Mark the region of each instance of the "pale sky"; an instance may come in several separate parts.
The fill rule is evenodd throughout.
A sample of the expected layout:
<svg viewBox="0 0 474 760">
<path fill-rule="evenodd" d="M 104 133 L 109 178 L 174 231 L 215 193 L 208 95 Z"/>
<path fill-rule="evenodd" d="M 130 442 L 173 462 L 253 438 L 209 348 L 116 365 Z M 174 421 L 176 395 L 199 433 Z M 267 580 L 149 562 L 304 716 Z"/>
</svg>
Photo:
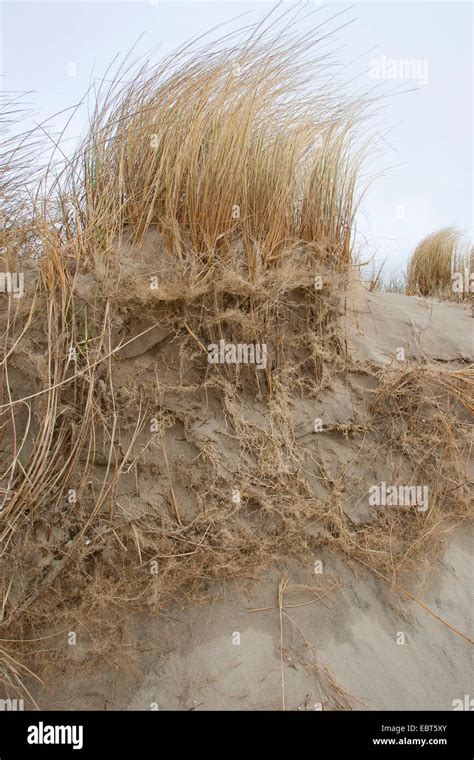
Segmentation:
<svg viewBox="0 0 474 760">
<path fill-rule="evenodd" d="M 344 18 L 355 22 L 337 34 L 338 59 L 347 66 L 347 78 L 357 74 L 359 85 L 378 84 L 369 74 L 375 59 L 382 73 L 398 78 L 381 80 L 388 90 L 397 87 L 405 92 L 390 97 L 377 121 L 379 131 L 387 134 L 385 143 L 370 163 L 370 172 L 385 172 L 372 184 L 357 219 L 358 237 L 364 259 L 374 254 L 376 265 L 386 259 L 385 274 L 400 271 L 416 243 L 425 235 L 451 223 L 472 234 L 472 7 L 470 2 L 412 2 L 408 0 L 341 3 L 330 0 L 322 3 L 309 0 L 306 7 L 317 10 L 319 20 L 347 8 Z M 276 4 L 260 0 L 250 2 L 182 0 L 137 0 L 133 2 L 64 0 L 57 2 L 2 0 L 1 5 L 0 83 L 5 91 L 29 91 L 27 102 L 35 111 L 34 118 L 38 123 L 80 102 L 93 79 L 100 80 L 117 54 L 124 56 L 139 39 L 133 58 L 151 53 L 155 61 L 191 37 L 227 21 L 229 31 L 262 16 Z M 82 107 L 72 123 L 62 150 L 71 149 L 87 123 L 87 106 Z M 51 118 L 50 125 L 59 131 L 65 123 L 66 115 Z M 417 62 L 414 69 L 405 67 L 404 60 Z M 245 12 L 246 17 L 232 21 Z"/>
</svg>

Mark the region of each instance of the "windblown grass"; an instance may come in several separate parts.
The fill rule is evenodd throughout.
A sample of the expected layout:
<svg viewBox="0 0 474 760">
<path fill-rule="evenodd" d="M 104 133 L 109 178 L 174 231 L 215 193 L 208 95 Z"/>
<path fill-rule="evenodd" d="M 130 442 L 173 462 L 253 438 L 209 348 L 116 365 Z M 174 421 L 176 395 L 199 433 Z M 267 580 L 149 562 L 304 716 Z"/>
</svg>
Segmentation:
<svg viewBox="0 0 474 760">
<path fill-rule="evenodd" d="M 182 273 L 186 272 L 189 255 L 197 256 L 208 269 L 229 246 L 240 245 L 251 277 L 261 263 L 276 262 L 303 242 L 313 247 L 317 257 L 344 267 L 350 260 L 353 220 L 357 205 L 356 178 L 365 149 L 352 145 L 356 128 L 367 115 L 370 97 L 349 95 L 336 70 L 335 60 L 323 47 L 332 37 L 323 26 L 302 35 L 284 16 L 211 42 L 188 44 L 156 66 L 122 65 L 107 89 L 99 91 L 88 136 L 60 179 L 64 231 L 72 245 L 81 246 L 81 256 L 88 257 L 101 246 L 105 255 L 110 253 L 115 236 L 127 228 L 139 243 L 152 225 L 162 231 Z"/>
<path fill-rule="evenodd" d="M 452 275 L 457 272 L 462 272 L 469 267 L 469 259 L 462 245 L 462 236 L 459 230 L 453 227 L 446 227 L 428 235 L 417 245 L 408 263 L 406 290 L 407 294 L 427 296 L 452 294 Z"/>
<path fill-rule="evenodd" d="M 1 92 L 0 97 L 0 261 L 6 270 L 11 269 L 17 256 L 23 253 L 27 256 L 32 252 L 35 235 L 34 213 L 35 195 L 44 173 L 43 156 L 48 147 L 46 137 L 40 130 L 32 132 L 24 129 L 24 122 L 30 111 L 24 103 L 27 93 L 15 93 Z"/>
</svg>

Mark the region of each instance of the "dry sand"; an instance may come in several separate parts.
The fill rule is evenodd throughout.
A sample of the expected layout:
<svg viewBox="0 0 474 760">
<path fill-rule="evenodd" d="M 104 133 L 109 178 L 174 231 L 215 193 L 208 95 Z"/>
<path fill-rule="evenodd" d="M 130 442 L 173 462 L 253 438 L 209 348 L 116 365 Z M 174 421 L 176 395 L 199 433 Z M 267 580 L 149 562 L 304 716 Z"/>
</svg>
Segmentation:
<svg viewBox="0 0 474 760">
<path fill-rule="evenodd" d="M 125 613 L 122 644 L 131 657 L 119 665 L 105 654 L 98 659 L 90 633 L 82 627 L 76 647 L 66 647 L 66 661 L 48 670 L 45 687 L 30 686 L 41 709 L 219 710 L 320 709 L 452 709 L 453 700 L 469 695 L 473 645 L 443 622 L 472 638 L 473 600 L 472 538 L 465 524 L 444 535 L 442 546 L 427 565 L 419 566 L 403 583 L 422 604 L 417 603 L 371 571 L 327 548 L 316 549 L 312 560 L 272 563 L 255 584 L 240 580 L 207 583 L 199 601 L 191 600 L 168 605 L 161 614 Z M 472 321 L 469 311 L 460 305 L 394 294 L 371 293 L 355 282 L 346 301 L 345 324 L 348 351 L 360 365 L 360 369 L 335 378 L 316 400 L 294 400 L 295 431 L 309 449 L 316 444 L 311 424 L 320 407 L 326 431 L 318 435 L 318 454 L 330 471 L 345 466 L 345 509 L 356 524 L 369 518 L 366 495 L 368 483 L 374 482 L 369 463 L 360 460 L 352 439 L 339 434 L 337 426 L 363 426 L 374 378 L 367 368 L 393 364 L 396 348 L 404 346 L 407 360 L 419 359 L 430 364 L 460 367 L 473 360 Z M 183 434 L 183 424 L 174 425 L 166 435 L 170 461 L 179 455 L 182 469 L 192 468 L 202 441 L 220 441 L 230 468 L 235 464 L 236 451 L 221 442 L 228 431 L 221 410 L 210 401 L 199 406 L 195 397 L 188 401 L 169 394 L 166 405 L 180 416 L 191 411 L 194 419 Z M 152 349 L 167 336 L 153 333 L 123 356 L 116 373 L 140 375 L 144 383 L 152 362 Z M 151 504 L 163 503 L 159 487 L 143 474 L 138 497 L 124 487 L 118 500 L 125 510 L 143 511 Z M 176 492 L 186 520 L 193 516 L 192 488 L 176 473 Z M 240 399 L 248 418 L 263 422 L 258 404 Z M 288 572 L 282 612 L 278 607 L 278 585 Z M 320 528 L 310 523 L 303 529 L 317 538 Z M 137 334 L 146 326 L 146 320 L 133 326 Z M 321 560 L 323 573 L 315 573 L 315 561 Z M 273 516 L 262 528 L 271 532 Z"/>
<path fill-rule="evenodd" d="M 129 618 L 131 640 L 137 645 L 137 671 L 121 672 L 106 666 L 88 666 L 88 643 L 70 649 L 71 661 L 58 680 L 35 694 L 42 709 L 269 710 L 282 708 L 282 669 L 280 659 L 280 629 L 278 608 L 250 613 L 249 609 L 276 606 L 278 581 L 283 571 L 291 571 L 290 583 L 319 587 L 313 567 L 292 563 L 270 570 L 251 592 L 233 583 L 209 585 L 209 599 L 203 604 L 174 605 L 159 617 L 138 616 Z M 415 603 L 393 593 L 388 585 L 364 570 L 355 572 L 333 555 L 320 554 L 325 572 L 334 572 L 344 585 L 316 603 L 286 610 L 294 622 L 283 618 L 283 668 L 285 708 L 295 710 L 334 709 L 407 710 L 450 710 L 454 699 L 461 699 L 472 690 L 472 646 L 443 625 Z M 420 598 L 435 612 L 466 633 L 472 628 L 472 542 L 463 530 L 447 541 L 445 551 L 424 580 Z M 342 695 L 328 683 L 323 664 L 329 668 L 338 685 L 354 695 Z M 287 598 L 287 605 L 310 601 L 309 592 Z M 313 647 L 317 665 L 313 670 L 314 658 L 309 646 Z M 399 645 L 400 633 L 404 634 L 405 643 Z"/>
</svg>

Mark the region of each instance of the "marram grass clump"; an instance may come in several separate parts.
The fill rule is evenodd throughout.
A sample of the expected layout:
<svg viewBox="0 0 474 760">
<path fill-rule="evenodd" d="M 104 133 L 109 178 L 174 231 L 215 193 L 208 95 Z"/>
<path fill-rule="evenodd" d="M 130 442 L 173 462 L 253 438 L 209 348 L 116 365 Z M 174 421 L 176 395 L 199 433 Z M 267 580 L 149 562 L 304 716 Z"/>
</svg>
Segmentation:
<svg viewBox="0 0 474 760">
<path fill-rule="evenodd" d="M 237 245 L 253 278 L 261 264 L 274 265 L 302 243 L 312 247 L 316 258 L 343 267 L 350 261 L 354 215 L 358 206 L 357 178 L 365 148 L 356 139 L 358 126 L 367 116 L 372 98 L 350 93 L 337 74 L 333 56 L 322 48 L 332 36 L 320 28 L 304 34 L 289 24 L 269 23 L 213 41 L 184 47 L 156 66 L 121 67 L 107 91 L 99 93 L 88 135 L 58 181 L 63 232 L 71 253 L 90 259 L 94 251 L 110 256 L 116 237 L 126 229 L 139 242 L 151 227 L 161 230 L 181 272 L 186 275 L 190 256 L 199 257 L 204 269 L 212 266 L 223 252 Z"/>
<path fill-rule="evenodd" d="M 435 296 L 454 297 L 455 292 L 462 295 L 469 293 L 469 285 L 466 289 L 464 281 L 466 273 L 469 272 L 470 259 L 463 241 L 462 233 L 454 227 L 446 227 L 428 235 L 417 245 L 408 263 L 406 289 L 407 295 Z M 455 289 L 460 275 L 462 279 L 462 288 Z"/>
</svg>

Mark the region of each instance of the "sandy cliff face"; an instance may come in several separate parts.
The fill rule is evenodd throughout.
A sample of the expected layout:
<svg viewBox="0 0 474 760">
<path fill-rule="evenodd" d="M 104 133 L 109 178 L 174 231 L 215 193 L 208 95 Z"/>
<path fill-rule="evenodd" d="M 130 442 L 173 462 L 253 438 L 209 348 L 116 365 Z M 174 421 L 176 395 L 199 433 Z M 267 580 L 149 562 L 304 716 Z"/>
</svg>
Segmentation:
<svg viewBox="0 0 474 760">
<path fill-rule="evenodd" d="M 8 361 L 8 381 L 14 410 L 3 431 L 2 454 L 10 458 L 19 440 L 31 482 L 39 468 L 41 447 L 51 446 L 42 466 L 52 470 L 31 493 L 30 508 L 6 528 L 7 556 L 21 560 L 20 571 L 10 578 L 4 620 L 9 626 L 26 619 L 40 635 L 54 636 L 45 663 L 45 688 L 30 687 L 42 708 L 171 709 L 271 709 L 422 708 L 449 709 L 452 701 L 466 692 L 469 655 L 469 546 L 466 532 L 470 414 L 469 365 L 473 361 L 472 318 L 464 306 L 396 294 L 369 293 L 357 280 L 331 275 L 316 293 L 309 268 L 293 282 L 284 271 L 251 287 L 237 271 L 223 273 L 214 289 L 182 289 L 160 270 L 158 280 L 168 286 L 157 294 L 136 285 L 155 275 L 145 250 L 132 275 L 127 260 L 118 275 L 119 288 L 108 294 L 108 338 L 89 327 L 104 317 L 105 296 L 99 267 L 75 279 L 76 311 L 87 349 L 102 340 L 102 356 L 93 362 L 80 352 L 72 365 L 79 374 L 73 383 L 65 372 L 56 397 L 42 391 L 52 383 L 43 322 L 34 319 Z M 266 344 L 268 365 L 208 363 L 207 347 L 220 342 L 241 345 Z M 427 488 L 427 502 L 403 501 L 386 498 L 391 489 Z M 48 413 L 69 424 L 44 428 Z M 58 472 L 72 471 L 58 495 Z M 279 307 L 272 312 L 270 293 L 279 293 Z M 81 406 L 90 428 L 81 428 Z M 63 630 L 76 633 L 71 646 Z"/>
</svg>

